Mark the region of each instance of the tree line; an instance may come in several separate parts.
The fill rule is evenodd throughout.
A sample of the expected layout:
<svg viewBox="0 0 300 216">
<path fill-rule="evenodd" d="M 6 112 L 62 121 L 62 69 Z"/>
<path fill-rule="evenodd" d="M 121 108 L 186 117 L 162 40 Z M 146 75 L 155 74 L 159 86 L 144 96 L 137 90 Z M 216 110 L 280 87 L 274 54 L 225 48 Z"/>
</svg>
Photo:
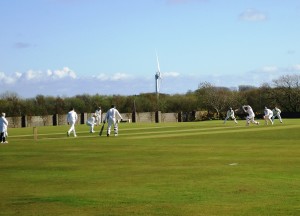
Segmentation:
<svg viewBox="0 0 300 216">
<path fill-rule="evenodd" d="M 153 112 L 159 110 L 164 113 L 169 112 L 180 112 L 205 111 L 220 118 L 231 107 L 238 110 L 242 105 L 247 104 L 251 105 L 254 111 L 258 113 L 262 113 L 265 106 L 272 108 L 276 106 L 285 112 L 300 112 L 300 75 L 284 75 L 272 81 L 272 85 L 267 83 L 257 87 L 246 85 L 241 85 L 236 89 L 232 89 L 225 87 L 219 87 L 207 82 L 200 83 L 198 87 L 195 91 L 190 91 L 184 94 L 176 94 L 172 95 L 166 94 L 160 94 L 158 98 L 155 93 L 145 93 L 137 95 L 124 96 L 120 95 L 92 95 L 86 94 L 69 97 L 58 97 L 39 95 L 33 98 L 20 98 L 17 93 L 11 92 L 5 92 L 0 95 L 0 111 L 5 113 L 9 116 L 41 116 L 57 114 L 66 114 L 72 106 L 79 113 L 92 113 L 100 106 L 105 113 L 113 103 L 121 113 L 142 112 Z"/>
</svg>

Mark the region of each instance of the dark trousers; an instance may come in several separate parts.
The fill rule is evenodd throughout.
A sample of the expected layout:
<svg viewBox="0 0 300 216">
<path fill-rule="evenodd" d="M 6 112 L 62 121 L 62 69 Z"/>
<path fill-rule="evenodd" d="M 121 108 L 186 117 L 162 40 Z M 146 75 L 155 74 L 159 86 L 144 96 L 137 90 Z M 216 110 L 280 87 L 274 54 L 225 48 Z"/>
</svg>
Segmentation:
<svg viewBox="0 0 300 216">
<path fill-rule="evenodd" d="M 5 142 L 6 140 L 6 138 L 4 132 L 1 132 L 0 137 L 0 142 Z"/>
</svg>

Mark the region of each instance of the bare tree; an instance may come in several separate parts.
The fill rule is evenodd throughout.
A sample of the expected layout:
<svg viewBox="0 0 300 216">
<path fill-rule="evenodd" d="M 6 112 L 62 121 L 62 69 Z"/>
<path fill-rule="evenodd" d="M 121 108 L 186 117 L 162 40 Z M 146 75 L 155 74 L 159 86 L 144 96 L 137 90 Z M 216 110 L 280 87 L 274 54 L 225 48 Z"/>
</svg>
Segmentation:
<svg viewBox="0 0 300 216">
<path fill-rule="evenodd" d="M 0 97 L 2 101 L 1 104 L 1 108 L 2 112 L 6 112 L 7 114 L 7 116 L 21 116 L 22 114 L 22 101 L 20 97 L 16 93 L 12 92 L 4 92 Z"/>
<path fill-rule="evenodd" d="M 273 81 L 275 87 L 273 91 L 272 92 L 272 96 L 275 100 L 277 104 L 285 110 L 291 112 L 299 112 L 300 110 L 300 75 L 288 75 L 282 76 L 278 79 Z"/>
<path fill-rule="evenodd" d="M 208 111 L 212 110 L 216 111 L 218 119 L 220 117 L 220 113 L 227 105 L 231 94 L 229 89 L 224 87 L 216 87 L 211 84 L 207 82 L 206 82 L 199 84 L 199 89 L 197 90 L 199 98 L 200 104 L 202 104 Z"/>
</svg>

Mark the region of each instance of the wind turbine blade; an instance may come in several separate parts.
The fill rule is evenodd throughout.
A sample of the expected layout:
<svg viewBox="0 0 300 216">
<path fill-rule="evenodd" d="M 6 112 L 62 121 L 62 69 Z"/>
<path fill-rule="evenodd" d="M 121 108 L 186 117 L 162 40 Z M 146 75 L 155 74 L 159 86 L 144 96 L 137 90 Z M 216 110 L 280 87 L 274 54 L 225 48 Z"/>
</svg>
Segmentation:
<svg viewBox="0 0 300 216">
<path fill-rule="evenodd" d="M 159 74 L 160 74 L 160 66 L 158 56 L 156 52 L 157 61 L 157 65 Z"/>
</svg>

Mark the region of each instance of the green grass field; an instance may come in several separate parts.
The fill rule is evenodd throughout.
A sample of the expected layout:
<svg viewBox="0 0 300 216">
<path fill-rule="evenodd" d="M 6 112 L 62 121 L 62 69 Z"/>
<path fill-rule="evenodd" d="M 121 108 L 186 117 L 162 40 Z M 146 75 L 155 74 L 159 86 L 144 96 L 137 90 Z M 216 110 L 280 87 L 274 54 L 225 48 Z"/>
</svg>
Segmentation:
<svg viewBox="0 0 300 216">
<path fill-rule="evenodd" d="M 0 215 L 42 215 L 101 215 L 105 216 L 122 215 L 169 215 L 173 216 L 218 215 L 240 216 L 245 215 L 300 215 L 300 119 L 285 119 L 282 125 L 277 119 L 274 125 L 265 126 L 260 120 L 261 125 L 245 126 L 245 120 L 236 125 L 230 120 L 225 126 L 222 121 L 213 121 L 186 123 L 161 123 L 157 124 L 125 123 L 119 124 L 119 137 L 106 137 L 88 133 L 88 127 L 84 125 L 77 126 L 77 138 L 65 136 L 68 126 L 38 127 L 38 140 L 34 140 L 32 128 L 9 129 L 8 144 L 0 144 Z"/>
</svg>

